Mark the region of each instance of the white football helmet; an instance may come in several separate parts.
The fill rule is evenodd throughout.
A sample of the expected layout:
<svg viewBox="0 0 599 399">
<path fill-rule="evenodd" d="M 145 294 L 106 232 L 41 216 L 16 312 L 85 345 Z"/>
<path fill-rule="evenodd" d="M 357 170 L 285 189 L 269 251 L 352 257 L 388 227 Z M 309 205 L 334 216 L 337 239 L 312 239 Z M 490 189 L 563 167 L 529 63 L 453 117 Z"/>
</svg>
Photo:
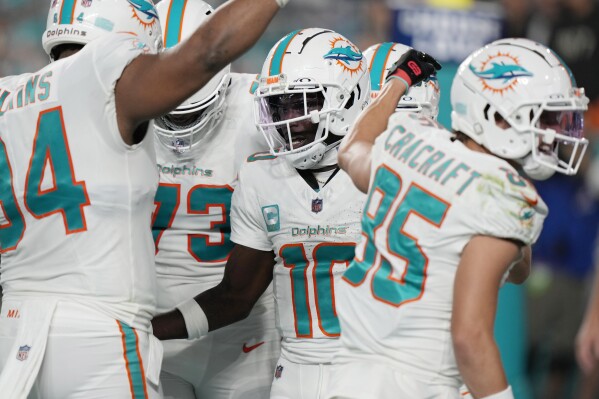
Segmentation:
<svg viewBox="0 0 599 399">
<path fill-rule="evenodd" d="M 196 145 L 217 127 L 223 116 L 226 108 L 225 95 L 230 82 L 230 64 L 214 76 L 205 86 L 170 113 L 154 120 L 154 129 L 160 143 L 179 154 L 187 151 Z M 176 0 L 162 0 L 157 6 L 158 13 L 163 32 L 164 48 L 169 48 L 173 47 L 193 34 L 196 30 L 214 11 L 210 5 L 201 0 L 188 0 L 184 2 Z"/>
<path fill-rule="evenodd" d="M 373 45 L 363 52 L 368 62 L 371 84 L 371 99 L 375 99 L 378 95 L 384 84 L 390 68 L 398 61 L 401 56 L 411 49 L 411 47 L 398 43 L 388 42 Z M 401 98 L 396 108 L 396 112 L 413 112 L 420 113 L 436 120 L 439 110 L 440 92 L 438 80 L 434 74 L 429 78 L 418 84 L 411 87 Z"/>
<path fill-rule="evenodd" d="M 53 59 L 52 49 L 60 44 L 79 44 L 84 45 L 105 34 L 115 32 L 125 32 L 134 34 L 154 52 L 161 48 L 161 31 L 157 12 L 151 0 L 52 0 L 48 16 L 46 29 L 42 38 L 42 44 L 46 53 Z"/>
<path fill-rule="evenodd" d="M 346 135 L 359 114 L 368 103 L 370 96 L 370 85 L 366 59 L 357 47 L 342 35 L 333 31 L 319 28 L 311 28 L 292 32 L 280 40 L 270 51 L 265 61 L 255 96 L 255 112 L 256 124 L 266 139 L 272 154 L 283 156 L 297 169 L 311 169 L 318 165 L 331 165 L 336 163 L 336 151 L 342 136 Z"/>
<path fill-rule="evenodd" d="M 465 134 L 494 154 L 502 158 L 518 161 L 530 177 L 539 180 L 546 179 L 556 171 L 570 175 L 577 173 L 588 142 L 583 136 L 583 112 L 587 109 L 588 99 L 584 94 L 584 89 L 576 87 L 574 79 L 569 69 L 553 51 L 542 45 L 527 39 L 502 39 L 487 45 L 471 54 L 460 66 L 453 82 L 451 93 L 452 113 L 452 128 Z M 567 160 L 558 159 L 559 146 L 566 146 L 568 154 Z"/>
</svg>

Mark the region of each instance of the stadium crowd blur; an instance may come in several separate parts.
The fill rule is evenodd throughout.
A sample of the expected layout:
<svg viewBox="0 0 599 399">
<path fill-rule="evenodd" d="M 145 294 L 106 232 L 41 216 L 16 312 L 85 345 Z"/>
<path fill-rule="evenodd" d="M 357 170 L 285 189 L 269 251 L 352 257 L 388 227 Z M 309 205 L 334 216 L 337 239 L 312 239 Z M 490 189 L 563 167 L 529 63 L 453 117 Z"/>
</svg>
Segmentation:
<svg viewBox="0 0 599 399">
<path fill-rule="evenodd" d="M 486 1 L 460 0 L 337 0 L 333 1 L 311 0 L 295 0 L 290 2 L 288 10 L 277 17 L 259 43 L 232 66 L 239 72 L 259 73 L 265 55 L 276 40 L 292 30 L 309 27 L 331 28 L 350 38 L 364 50 L 372 44 L 385 41 L 397 41 L 398 24 L 403 23 L 397 9 L 413 7 L 450 10 L 454 12 L 483 12 L 498 20 L 501 27 L 498 37 L 526 37 L 548 45 L 571 67 L 579 87 L 584 87 L 591 101 L 585 122 L 586 135 L 591 141 L 585 162 L 575 179 L 557 174 L 547 181 L 537 183 L 538 190 L 549 206 L 550 213 L 541 236 L 533 251 L 533 272 L 526 285 L 527 308 L 524 313 L 526 322 L 527 388 L 525 397 L 532 399 L 574 398 L 581 399 L 599 398 L 599 375 L 584 376 L 579 372 L 574 356 L 574 341 L 586 303 L 594 266 L 598 261 L 596 252 L 599 221 L 599 80 L 596 76 L 599 63 L 599 0 L 508 0 Z M 48 61 L 40 42 L 48 8 L 39 0 L 0 0 L 0 77 L 38 69 Z M 442 97 L 448 102 L 449 84 L 442 85 Z M 215 8 L 225 0 L 206 0 Z M 437 29 L 436 25 L 414 29 Z M 422 49 L 439 58 L 434 50 Z M 478 46 L 462 50 L 467 53 Z"/>
</svg>

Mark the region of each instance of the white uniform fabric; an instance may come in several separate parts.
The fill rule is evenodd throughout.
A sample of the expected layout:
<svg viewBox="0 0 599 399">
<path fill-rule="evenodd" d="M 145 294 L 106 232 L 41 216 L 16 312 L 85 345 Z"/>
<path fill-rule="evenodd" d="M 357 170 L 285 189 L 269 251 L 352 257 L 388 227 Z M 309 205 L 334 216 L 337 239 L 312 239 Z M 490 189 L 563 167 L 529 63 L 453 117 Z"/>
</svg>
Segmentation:
<svg viewBox="0 0 599 399">
<path fill-rule="evenodd" d="M 409 377 L 425 382 L 431 387 L 444 386 L 453 387 L 456 393 L 461 383 L 453 351 L 450 327 L 454 280 L 462 249 L 474 235 L 485 235 L 517 240 L 527 244 L 533 243 L 540 233 L 547 208 L 532 185 L 524 179 L 505 161 L 493 156 L 469 150 L 462 143 L 449 141 L 449 133 L 429 119 L 411 114 L 396 114 L 390 121 L 388 130 L 378 138 L 374 147 L 370 195 L 365 207 L 363 222 L 364 237 L 356 252 L 356 258 L 344 276 L 339 291 L 338 311 L 343 333 L 341 340 L 343 347 L 335 362 L 350 367 L 351 363 L 381 363 Z M 350 385 L 351 375 L 341 368 L 329 397 L 348 391 L 342 385 Z M 352 387 L 362 383 L 365 389 L 375 389 L 365 373 L 361 381 L 351 380 Z M 356 392 L 352 398 L 365 397 Z"/>
<path fill-rule="evenodd" d="M 294 168 L 284 159 L 266 154 L 252 158 L 241 168 L 238 187 L 233 195 L 231 240 L 238 244 L 264 251 L 274 251 L 276 263 L 274 271 L 274 290 L 276 307 L 277 326 L 282 337 L 281 356 L 277 369 L 284 368 L 283 361 L 302 365 L 330 364 L 339 346 L 338 339 L 340 332 L 335 306 L 336 287 L 342 274 L 353 257 L 355 245 L 361 232 L 359 222 L 365 196 L 356 189 L 347 175 L 339 170 L 321 190 L 313 190 Z M 297 383 L 305 386 L 312 385 L 318 390 L 322 381 L 320 377 L 315 380 L 308 377 L 319 373 L 308 373 L 300 378 L 292 372 L 284 371 L 278 379 L 275 374 L 271 396 L 296 398 L 299 391 Z"/>
<path fill-rule="evenodd" d="M 11 312 L 8 304 L 12 301 L 22 302 L 26 309 L 37 300 L 57 301 L 55 314 L 50 324 L 46 352 L 53 350 L 66 335 L 73 336 L 73 346 L 62 345 L 60 353 L 44 357 L 36 385 L 41 397 L 91 396 L 93 374 L 80 373 L 80 378 L 67 378 L 68 370 L 87 362 L 112 390 L 115 397 L 132 394 L 127 375 L 126 355 L 117 323 L 130 334 L 145 342 L 149 340 L 150 320 L 155 311 L 156 288 L 152 237 L 150 227 L 153 197 L 158 183 L 152 138 L 147 136 L 140 144 L 129 146 L 123 142 L 117 126 L 114 87 L 125 67 L 138 55 L 150 50 L 130 34 L 108 35 L 92 42 L 77 54 L 49 65 L 36 73 L 0 80 L 0 88 L 7 80 L 14 89 L 9 96 L 0 97 L 0 177 L 2 209 L 0 213 L 1 282 L 4 290 L 3 311 Z M 27 355 L 36 359 L 43 347 L 17 341 L 15 324 L 2 317 L 0 321 L 0 350 L 3 361 L 28 346 Z M 96 347 L 98 339 L 114 333 L 118 337 L 110 364 L 104 363 L 88 351 L 77 352 L 75 342 Z M 103 322 L 82 329 L 80 320 L 67 316 L 70 307 L 79 307 L 78 313 Z M 139 369 L 134 384 L 143 390 L 146 384 L 143 368 Z M 65 380 L 58 382 L 41 378 L 52 372 L 64 374 Z M 51 393 L 58 383 L 63 394 L 56 396 Z"/>
<path fill-rule="evenodd" d="M 261 135 L 254 126 L 251 89 L 256 75 L 232 74 L 231 83 L 226 94 L 226 112 L 216 130 L 203 137 L 197 146 L 182 154 L 176 154 L 155 139 L 160 185 L 155 199 L 156 209 L 153 220 L 153 232 L 156 243 L 156 263 L 158 279 L 158 308 L 161 313 L 171 310 L 184 301 L 220 283 L 226 262 L 233 245 L 230 239 L 230 206 L 239 168 L 246 158 L 267 148 Z M 166 341 L 162 381 L 165 396 L 180 398 L 206 397 L 219 399 L 268 397 L 275 362 L 279 355 L 280 339 L 275 329 L 272 289 L 269 289 L 259 301 L 248 318 L 238 323 L 213 332 L 198 340 Z M 246 353 L 247 349 L 262 342 L 262 344 Z"/>
</svg>

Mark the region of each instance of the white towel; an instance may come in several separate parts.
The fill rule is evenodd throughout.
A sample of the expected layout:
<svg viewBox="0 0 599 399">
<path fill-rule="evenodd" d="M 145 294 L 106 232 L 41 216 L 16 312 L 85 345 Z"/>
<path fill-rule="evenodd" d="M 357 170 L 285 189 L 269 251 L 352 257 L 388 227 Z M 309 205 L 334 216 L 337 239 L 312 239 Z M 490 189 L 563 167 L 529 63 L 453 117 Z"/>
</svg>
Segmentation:
<svg viewBox="0 0 599 399">
<path fill-rule="evenodd" d="M 36 379 L 44 357 L 50 325 L 58 300 L 50 298 L 22 301 L 21 314 L 21 322 L 14 343 L 14 349 L 9 352 L 9 357 L 0 375 L 0 391 L 3 397 L 14 399 L 26 399 Z"/>
<path fill-rule="evenodd" d="M 152 383 L 155 387 L 159 387 L 160 375 L 163 356 L 163 346 L 160 340 L 157 339 L 153 334 L 149 334 L 149 353 L 146 366 L 146 378 L 148 382 Z"/>
</svg>

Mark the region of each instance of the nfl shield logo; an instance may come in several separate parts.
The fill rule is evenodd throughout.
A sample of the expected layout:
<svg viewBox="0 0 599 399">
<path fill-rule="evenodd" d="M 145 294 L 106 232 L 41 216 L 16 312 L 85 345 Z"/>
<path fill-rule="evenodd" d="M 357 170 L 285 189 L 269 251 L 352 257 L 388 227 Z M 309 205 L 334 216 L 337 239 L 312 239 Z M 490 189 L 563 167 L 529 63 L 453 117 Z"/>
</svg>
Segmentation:
<svg viewBox="0 0 599 399">
<path fill-rule="evenodd" d="M 81 3 L 82 6 L 85 7 L 90 7 L 92 3 L 92 0 L 82 0 Z"/>
<path fill-rule="evenodd" d="M 312 200 L 312 206 L 311 208 L 313 213 L 319 213 L 323 208 L 323 200 L 319 198 L 317 198 Z"/>
<path fill-rule="evenodd" d="M 19 350 L 16 357 L 18 361 L 23 361 L 27 360 L 29 351 L 30 351 L 31 347 L 27 345 L 25 345 L 19 347 Z"/>
<path fill-rule="evenodd" d="M 276 379 L 279 379 L 281 377 L 283 369 L 283 366 L 281 365 L 277 365 L 274 376 L 275 376 Z"/>
</svg>

